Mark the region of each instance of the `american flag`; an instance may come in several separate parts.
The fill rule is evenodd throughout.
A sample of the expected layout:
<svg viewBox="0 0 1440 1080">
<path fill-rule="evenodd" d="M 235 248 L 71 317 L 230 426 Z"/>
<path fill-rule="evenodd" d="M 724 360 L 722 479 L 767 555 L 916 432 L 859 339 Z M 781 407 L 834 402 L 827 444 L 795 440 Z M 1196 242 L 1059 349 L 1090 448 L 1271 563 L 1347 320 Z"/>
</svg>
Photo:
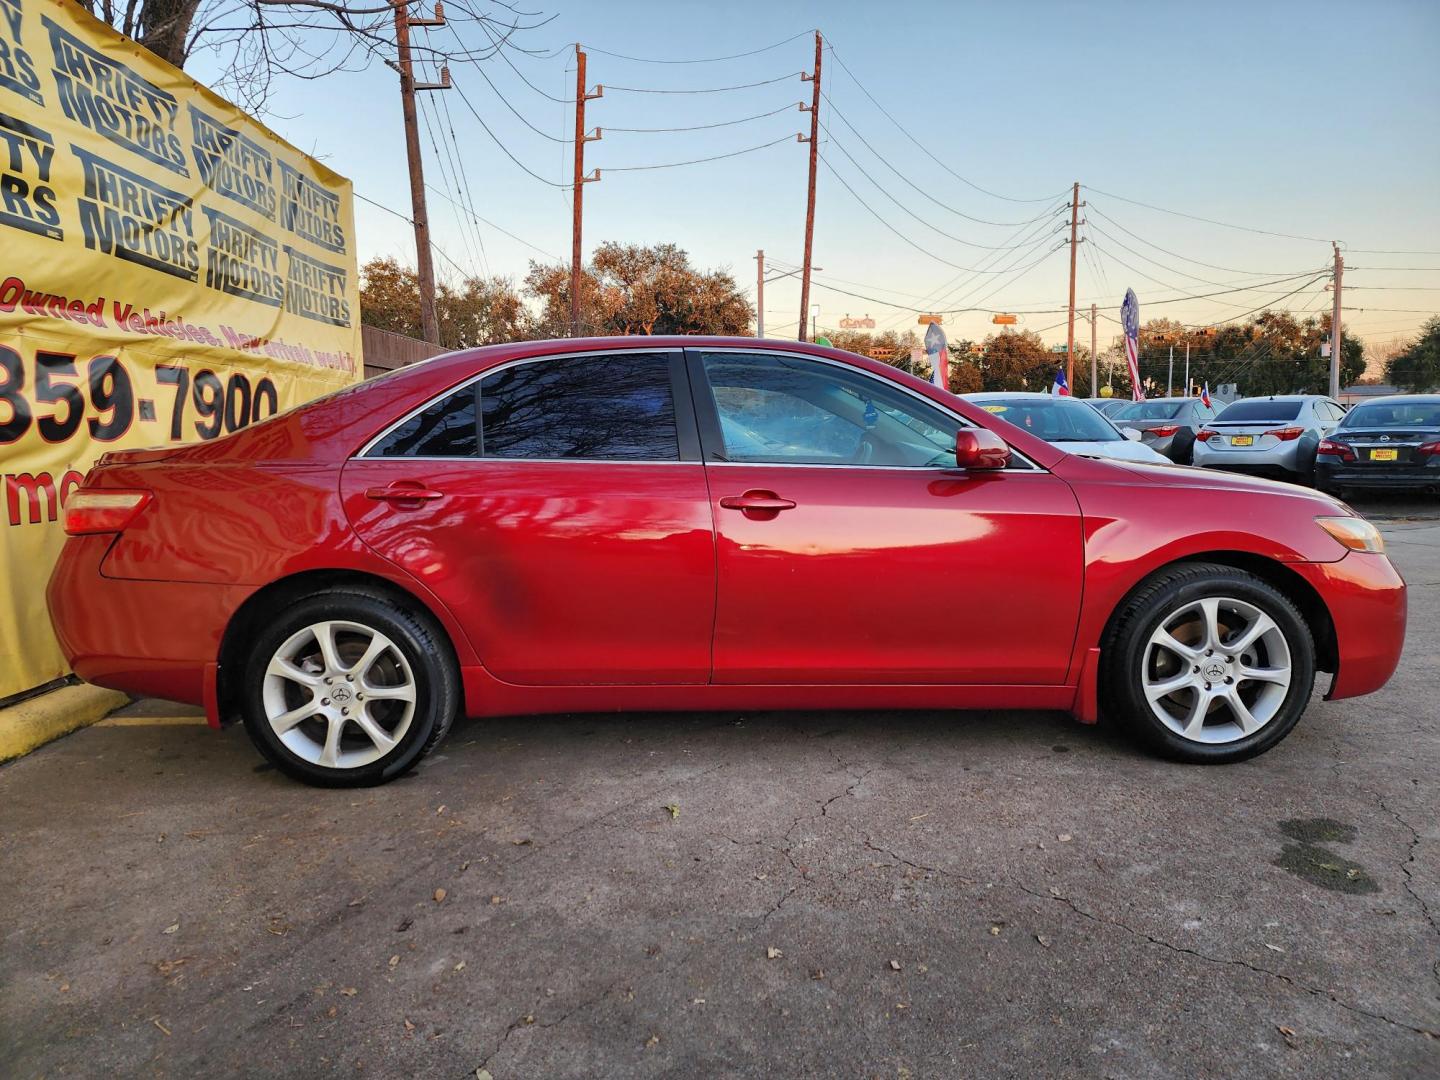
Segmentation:
<svg viewBox="0 0 1440 1080">
<path fill-rule="evenodd" d="M 1139 332 L 1138 301 L 1132 289 L 1127 289 L 1121 308 L 1121 320 L 1125 335 L 1125 343 L 1127 363 L 1132 385 L 1132 398 L 1136 401 L 1144 401 L 1145 397 L 1141 383 L 1138 367 L 1138 336 Z"/>
</svg>

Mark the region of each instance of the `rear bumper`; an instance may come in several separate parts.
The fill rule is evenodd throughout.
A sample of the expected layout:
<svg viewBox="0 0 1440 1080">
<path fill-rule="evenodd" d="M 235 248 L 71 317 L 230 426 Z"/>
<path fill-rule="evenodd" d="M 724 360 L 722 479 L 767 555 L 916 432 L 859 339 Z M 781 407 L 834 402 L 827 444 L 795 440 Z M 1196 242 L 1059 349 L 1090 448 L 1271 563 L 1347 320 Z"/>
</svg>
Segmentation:
<svg viewBox="0 0 1440 1080">
<path fill-rule="evenodd" d="M 1299 441 L 1295 440 L 1281 446 L 1263 450 L 1217 450 L 1209 448 L 1206 443 L 1196 442 L 1194 450 L 1194 464 L 1199 466 L 1240 471 L 1298 473 L 1300 469 L 1299 462 Z"/>
<path fill-rule="evenodd" d="M 99 567 L 114 538 L 106 534 L 68 538 L 47 587 L 47 602 L 56 637 L 72 670 L 88 682 L 142 696 L 154 696 L 196 705 L 206 705 L 206 668 L 216 662 L 225 626 L 242 601 L 253 591 L 251 587 L 118 579 L 102 576 Z"/>
<path fill-rule="evenodd" d="M 1440 489 L 1440 462 L 1419 466 L 1408 465 L 1391 468 L 1381 465 L 1357 465 L 1350 463 L 1328 462 L 1322 457 L 1316 463 L 1317 481 L 1334 486 L 1383 490 L 1409 490 Z"/>
<path fill-rule="evenodd" d="M 1381 688 L 1395 672 L 1403 649 L 1407 617 L 1406 585 L 1386 556 L 1352 552 L 1337 562 L 1290 564 L 1310 581 L 1326 604 L 1334 626 L 1338 666 L 1326 699 L 1331 700 L 1368 694 Z"/>
</svg>

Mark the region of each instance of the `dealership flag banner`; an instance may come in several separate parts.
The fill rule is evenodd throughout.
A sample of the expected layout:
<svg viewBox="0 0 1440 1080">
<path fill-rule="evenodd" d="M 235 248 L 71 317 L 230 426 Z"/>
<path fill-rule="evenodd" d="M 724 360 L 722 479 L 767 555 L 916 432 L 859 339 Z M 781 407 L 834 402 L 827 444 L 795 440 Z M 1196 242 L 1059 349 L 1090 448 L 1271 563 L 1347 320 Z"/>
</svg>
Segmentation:
<svg viewBox="0 0 1440 1080">
<path fill-rule="evenodd" d="M 1138 366 L 1138 350 L 1139 318 L 1138 301 L 1132 289 L 1127 289 L 1121 308 L 1122 325 L 1125 336 L 1125 345 L 1127 364 L 1132 385 L 1132 400 L 1143 401 L 1145 397 L 1141 383 Z"/>
<path fill-rule="evenodd" d="M 932 381 L 937 387 L 948 391 L 948 378 L 949 358 L 946 334 L 938 323 L 931 322 L 927 328 L 924 339 L 924 347 L 932 365 Z"/>
<path fill-rule="evenodd" d="M 351 185 L 222 99 L 66 0 L 0 0 L 0 487 L 0 564 L 6 587 L 0 598 L 0 700 L 66 674 L 45 607 L 45 586 L 63 539 L 59 509 L 101 452 L 214 439 L 357 380 L 362 373 Z"/>
</svg>

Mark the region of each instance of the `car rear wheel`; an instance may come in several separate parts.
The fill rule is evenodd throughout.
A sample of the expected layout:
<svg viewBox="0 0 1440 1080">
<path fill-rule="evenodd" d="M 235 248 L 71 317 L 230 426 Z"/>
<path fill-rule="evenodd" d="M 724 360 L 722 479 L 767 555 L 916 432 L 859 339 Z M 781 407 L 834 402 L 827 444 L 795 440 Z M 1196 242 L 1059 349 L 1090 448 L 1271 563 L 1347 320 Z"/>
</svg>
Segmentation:
<svg viewBox="0 0 1440 1080">
<path fill-rule="evenodd" d="M 427 616 L 415 613 L 383 596 L 335 589 L 312 596 L 280 612 L 257 638 L 244 669 L 242 710 L 247 731 L 260 752 L 287 775 L 317 786 L 352 787 L 383 783 L 407 771 L 442 739 L 459 707 L 459 682 L 441 632 Z"/>
<path fill-rule="evenodd" d="M 1235 568 L 1212 564 L 1189 564 L 1160 573 L 1128 599 L 1112 623 L 1102 649 L 1104 707 L 1153 748 L 1174 759 L 1199 763 L 1226 763 L 1250 758 L 1275 746 L 1295 726 L 1308 703 L 1315 676 L 1315 649 L 1310 629 L 1293 603 L 1266 581 Z"/>
</svg>

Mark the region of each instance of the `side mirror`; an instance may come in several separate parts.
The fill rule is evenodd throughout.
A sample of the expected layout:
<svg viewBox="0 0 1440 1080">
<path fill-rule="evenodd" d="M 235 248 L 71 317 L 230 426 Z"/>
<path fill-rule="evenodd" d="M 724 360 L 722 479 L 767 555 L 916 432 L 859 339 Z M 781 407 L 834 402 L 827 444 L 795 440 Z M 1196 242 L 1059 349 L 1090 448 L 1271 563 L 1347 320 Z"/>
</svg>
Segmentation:
<svg viewBox="0 0 1440 1080">
<path fill-rule="evenodd" d="M 956 435 L 955 455 L 958 467 L 970 471 L 991 471 L 1005 469 L 1010 461 L 1010 448 L 996 433 L 984 428 L 961 428 Z"/>
<path fill-rule="evenodd" d="M 1136 442 L 1142 441 L 1142 434 L 1138 429 L 1127 427 L 1122 429 L 1122 433 L 1128 440 Z"/>
</svg>

